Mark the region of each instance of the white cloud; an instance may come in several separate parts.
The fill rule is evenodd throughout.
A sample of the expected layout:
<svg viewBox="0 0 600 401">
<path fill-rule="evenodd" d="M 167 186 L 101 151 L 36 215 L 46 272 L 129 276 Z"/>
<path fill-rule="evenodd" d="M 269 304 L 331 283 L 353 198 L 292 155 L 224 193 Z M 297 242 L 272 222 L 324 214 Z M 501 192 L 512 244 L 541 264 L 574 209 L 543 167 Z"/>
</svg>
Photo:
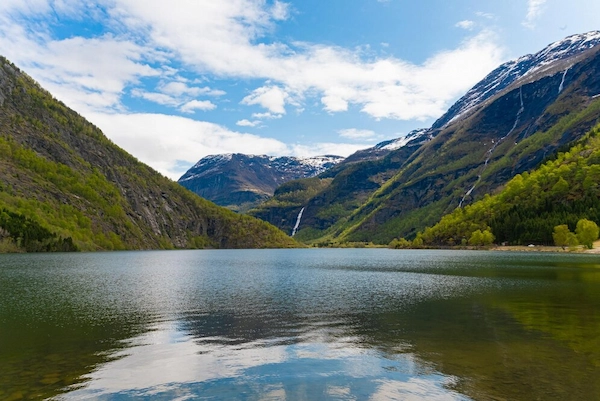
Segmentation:
<svg viewBox="0 0 600 401">
<path fill-rule="evenodd" d="M 11 23 L 0 17 L 0 52 L 25 70 L 58 98 L 78 110 L 119 109 L 122 105 L 120 99 L 127 85 L 137 83 L 141 78 L 158 76 L 161 72 L 144 63 L 144 54 L 152 51 L 142 46 L 107 35 L 99 38 L 87 39 L 78 37 L 62 40 L 50 40 L 44 36 L 25 32 L 22 28 Z"/>
<path fill-rule="evenodd" d="M 212 89 L 208 87 L 189 87 L 186 83 L 179 81 L 174 81 L 166 83 L 161 83 L 158 88 L 161 92 L 167 94 L 178 97 L 185 96 L 194 96 L 194 97 L 203 95 L 212 96 L 222 96 L 226 94 L 226 92 L 219 90 Z"/>
<path fill-rule="evenodd" d="M 287 145 L 275 139 L 262 137 L 250 134 L 231 131 L 224 127 L 213 123 L 192 120 L 188 118 L 158 114 L 118 114 L 92 113 L 88 116 L 92 122 L 103 129 L 104 133 L 115 143 L 133 154 L 141 161 L 150 165 L 163 174 L 177 180 L 185 171 L 181 171 L 177 166 L 187 162 L 190 167 L 201 158 L 209 154 L 234 153 L 268 154 L 283 155 L 289 152 Z"/>
<path fill-rule="evenodd" d="M 544 6 L 547 0 L 528 0 L 528 10 L 525 19 L 522 23 L 522 25 L 530 29 L 534 29 L 536 21 L 541 15 L 543 11 Z"/>
<path fill-rule="evenodd" d="M 211 7 L 194 3 L 175 9 L 159 0 L 117 0 L 119 5 L 118 17 L 132 29 L 142 26 L 155 45 L 168 49 L 177 55 L 180 60 L 204 74 L 208 73 L 227 78 L 265 80 L 265 85 L 245 99 L 247 104 L 259 104 L 273 112 L 282 114 L 291 94 L 296 98 L 308 95 L 322 99 L 324 109 L 330 112 L 348 111 L 350 103 L 361 106 L 363 111 L 377 118 L 430 118 L 440 116 L 451 101 L 474 84 L 503 60 L 503 54 L 494 37 L 487 32 L 480 33 L 457 48 L 448 50 L 442 54 L 455 53 L 464 60 L 461 66 L 443 74 L 462 86 L 447 82 L 452 90 L 443 89 L 425 93 L 428 84 L 412 78 L 414 72 L 428 72 L 431 68 L 444 69 L 446 65 L 432 63 L 440 58 L 436 55 L 422 65 L 415 65 L 392 57 L 365 61 L 361 51 L 307 43 L 260 43 L 261 36 L 272 27 L 275 20 L 271 9 L 262 2 L 244 1 L 210 3 Z M 379 102 L 381 91 L 401 97 L 391 100 L 409 110 L 403 111 Z M 268 94 L 272 96 L 268 99 L 266 89 L 278 88 Z M 468 59 L 467 55 L 474 56 L 476 60 Z M 474 68 L 473 60 L 477 62 L 478 68 Z M 443 107 L 431 107 L 432 103 Z"/>
<path fill-rule="evenodd" d="M 269 112 L 265 112 L 267 113 L 253 113 L 252 116 L 253 118 L 258 119 L 279 119 L 283 117 L 283 115 L 281 114 L 273 114 Z"/>
<path fill-rule="evenodd" d="M 271 14 L 274 20 L 284 20 L 288 18 L 290 14 L 290 4 L 286 3 L 276 0 L 271 10 Z"/>
<path fill-rule="evenodd" d="M 276 86 L 265 86 L 257 89 L 243 99 L 241 103 L 247 105 L 259 105 L 270 111 L 271 113 L 278 114 L 285 114 L 286 112 L 285 108 L 286 102 L 290 97 L 287 92 Z"/>
<path fill-rule="evenodd" d="M 197 100 L 183 100 L 186 98 L 181 96 L 175 98 L 182 93 L 172 92 L 170 93 L 175 93 L 175 97 L 164 93 L 152 92 L 147 92 L 140 89 L 133 89 L 130 94 L 134 97 L 142 98 L 151 102 L 166 106 L 179 108 L 180 111 L 186 113 L 193 113 L 197 110 L 209 111 L 214 110 L 217 106 L 210 101 L 204 100 L 203 101 Z"/>
<path fill-rule="evenodd" d="M 11 25 L 0 24 L 0 51 L 25 68 L 40 66 L 34 73 L 43 83 L 58 81 L 56 86 L 69 87 L 58 92 L 68 104 L 73 104 L 67 96 L 75 96 L 78 103 L 94 89 L 117 103 L 125 87 L 149 76 L 173 76 L 173 70 L 151 69 L 149 62 L 180 63 L 203 75 L 210 74 L 222 78 L 264 80 L 265 84 L 243 99 L 243 104 L 258 104 L 275 114 L 285 114 L 285 105 L 294 104 L 308 96 L 320 98 L 324 109 L 332 113 L 347 111 L 351 105 L 357 105 L 366 113 L 376 118 L 409 119 L 426 119 L 440 116 L 452 101 L 502 61 L 503 54 L 494 37 L 486 31 L 476 35 L 459 46 L 433 56 L 423 64 L 417 65 L 393 57 L 377 58 L 366 57 L 360 49 L 349 50 L 334 46 L 295 42 L 289 43 L 261 43 L 262 36 L 274 29 L 274 23 L 291 16 L 290 5 L 279 1 L 270 4 L 251 0 L 190 2 L 177 7 L 160 0 L 101 0 L 107 11 L 102 17 L 110 20 L 105 26 L 117 33 L 92 39 L 75 38 L 63 40 L 50 40 L 47 35 L 24 30 L 11 10 L 19 7 L 19 14 L 35 13 L 34 9 L 48 10 L 50 0 L 22 0 L 21 2 L 11 1 L 3 15 Z M 154 90 L 178 99 L 182 103 L 194 99 L 180 99 L 181 96 L 224 95 L 222 91 L 205 88 L 193 88 L 182 82 L 169 82 Z M 70 15 L 76 12 L 103 22 L 90 8 L 73 0 L 62 0 L 69 4 Z M 433 90 L 425 77 L 439 75 L 448 78 Z M 450 67 L 442 62 L 452 55 L 463 62 L 453 62 Z M 73 75 L 71 64 L 77 67 Z"/>
<path fill-rule="evenodd" d="M 351 129 L 347 129 L 339 130 L 338 133 L 341 137 L 347 138 L 355 140 L 364 139 L 372 139 L 377 136 L 375 132 L 371 130 L 362 130 L 353 128 Z"/>
<path fill-rule="evenodd" d="M 180 111 L 187 113 L 192 113 L 196 110 L 200 110 L 205 111 L 214 110 L 216 107 L 216 105 L 209 101 L 192 100 L 186 103 L 180 107 Z"/>
<path fill-rule="evenodd" d="M 480 11 L 476 12 L 476 14 L 477 16 L 489 19 L 494 19 L 495 17 L 495 15 L 494 14 Z"/>
<path fill-rule="evenodd" d="M 208 122 L 198 121 L 183 117 L 148 113 L 123 114 L 91 113 L 88 117 L 92 123 L 102 128 L 104 133 L 115 143 L 164 175 L 176 180 L 200 159 L 206 155 L 228 153 L 265 154 L 277 156 L 291 155 L 296 156 L 313 156 L 327 154 L 347 156 L 358 150 L 372 146 L 372 144 L 322 143 L 300 144 L 288 145 L 278 140 L 230 130 L 220 125 Z"/>
<path fill-rule="evenodd" d="M 167 106 L 178 106 L 181 104 L 178 100 L 171 96 L 161 93 L 151 92 L 147 92 L 139 89 L 135 89 L 131 91 L 131 95 L 134 97 L 142 98 L 149 101 L 159 104 Z"/>
<path fill-rule="evenodd" d="M 341 96 L 333 94 L 329 94 L 321 98 L 321 101 L 324 106 L 325 110 L 332 112 L 340 112 L 348 110 L 348 101 Z"/>
<path fill-rule="evenodd" d="M 471 20 L 462 20 L 455 24 L 456 27 L 461 28 L 467 30 L 471 30 L 474 28 L 475 24 L 475 22 Z"/>
<path fill-rule="evenodd" d="M 354 153 L 359 150 L 371 147 L 374 144 L 370 143 L 355 144 L 341 143 L 326 142 L 322 143 L 315 143 L 307 145 L 297 144 L 291 145 L 289 154 L 299 157 L 306 157 L 322 155 L 333 155 L 346 157 Z"/>
<path fill-rule="evenodd" d="M 261 121 L 251 121 L 247 119 L 243 119 L 236 122 L 236 125 L 244 127 L 255 127 L 260 125 L 261 123 Z"/>
<path fill-rule="evenodd" d="M 186 111 L 215 109 L 216 105 L 200 96 L 224 96 L 226 92 L 203 85 L 205 77 L 257 83 L 258 88 L 243 99 L 241 104 L 262 106 L 267 112 L 253 114 L 252 120 L 282 118 L 290 104 L 301 111 L 304 101 L 319 99 L 323 109 L 331 113 L 344 112 L 355 106 L 371 117 L 409 120 L 434 118 L 442 114 L 453 100 L 500 63 L 504 56 L 496 38 L 488 32 L 480 32 L 454 48 L 434 55 L 421 64 L 414 64 L 392 56 L 374 57 L 367 50 L 349 49 L 315 43 L 263 41 L 279 21 L 289 18 L 294 12 L 287 3 L 248 0 L 187 2 L 175 6 L 161 0 L 102 0 L 92 3 L 69 0 L 5 0 L 0 3 L 0 52 L 25 70 L 61 100 L 95 122 L 123 147 L 154 167 L 173 176 L 174 160 L 197 161 L 207 148 L 212 153 L 232 152 L 277 153 L 323 149 L 330 145 L 286 145 L 276 140 L 232 132 L 222 126 L 173 117 L 128 113 L 121 99 L 127 93 L 161 104 Z M 104 25 L 105 34 L 91 38 L 73 37 L 62 39 L 53 38 L 50 26 L 61 18 L 85 19 Z M 356 150 L 359 144 L 331 144 L 334 153 L 341 148 Z M 150 78 L 158 83 L 153 89 L 144 86 Z M 216 141 L 198 140 L 194 135 L 204 138 L 214 134 Z M 184 65 L 187 70 L 185 80 L 179 74 Z M 188 147 L 195 155 L 183 157 Z"/>
</svg>

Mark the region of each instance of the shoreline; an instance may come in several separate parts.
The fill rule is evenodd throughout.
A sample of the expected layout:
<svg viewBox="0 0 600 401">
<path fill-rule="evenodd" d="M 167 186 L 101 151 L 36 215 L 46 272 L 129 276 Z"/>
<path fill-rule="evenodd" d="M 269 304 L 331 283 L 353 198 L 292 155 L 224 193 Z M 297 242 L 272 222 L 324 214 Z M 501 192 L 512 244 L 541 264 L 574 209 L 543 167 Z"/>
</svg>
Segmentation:
<svg viewBox="0 0 600 401">
<path fill-rule="evenodd" d="M 525 246 L 521 245 L 513 246 L 509 245 L 503 246 L 494 246 L 487 249 L 494 251 L 508 251 L 531 252 L 545 252 L 566 253 L 589 254 L 600 254 L 600 240 L 594 242 L 594 246 L 592 249 L 588 249 L 580 245 L 573 249 L 568 248 L 564 249 L 562 247 L 554 246 L 537 245 L 533 246 Z"/>
</svg>

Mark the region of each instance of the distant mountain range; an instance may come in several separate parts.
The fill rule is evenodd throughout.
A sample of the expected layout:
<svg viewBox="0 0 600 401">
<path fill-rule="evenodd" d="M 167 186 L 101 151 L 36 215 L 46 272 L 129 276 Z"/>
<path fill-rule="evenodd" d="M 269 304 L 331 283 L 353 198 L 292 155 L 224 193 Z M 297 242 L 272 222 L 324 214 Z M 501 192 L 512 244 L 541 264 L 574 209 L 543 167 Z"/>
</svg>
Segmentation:
<svg viewBox="0 0 600 401">
<path fill-rule="evenodd" d="M 313 177 L 336 165 L 345 158 L 331 155 L 304 158 L 292 157 L 277 157 L 262 155 L 248 155 L 236 153 L 207 156 L 203 158 L 185 173 L 178 181 L 183 186 L 203 197 L 217 204 L 238 211 L 244 211 L 271 197 L 278 186 L 286 182 L 297 179 Z"/>
<path fill-rule="evenodd" d="M 296 237 L 305 242 L 326 245 L 349 242 L 366 242 L 387 243 L 398 237 L 411 237 L 424 227 L 435 224 L 442 216 L 499 190 L 515 175 L 534 169 L 544 161 L 555 156 L 559 149 L 567 149 L 600 120 L 600 32 L 594 31 L 586 34 L 574 35 L 552 44 L 539 52 L 505 63 L 492 72 L 457 101 L 431 128 L 412 132 L 410 141 L 396 140 L 400 147 L 388 151 L 384 148 L 392 143 L 358 152 L 314 179 L 286 183 L 277 189 L 274 197 L 249 213 L 270 222 L 290 233 L 298 221 L 299 211 L 303 210 Z"/>
</svg>

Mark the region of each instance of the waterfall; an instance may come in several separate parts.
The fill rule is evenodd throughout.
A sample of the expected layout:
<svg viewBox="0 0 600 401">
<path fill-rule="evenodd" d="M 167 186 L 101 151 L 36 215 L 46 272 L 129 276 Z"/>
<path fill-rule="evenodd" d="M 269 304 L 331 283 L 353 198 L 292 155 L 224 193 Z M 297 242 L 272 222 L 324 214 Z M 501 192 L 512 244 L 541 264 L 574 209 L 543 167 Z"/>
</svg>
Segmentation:
<svg viewBox="0 0 600 401">
<path fill-rule="evenodd" d="M 305 209 L 304 206 L 300 211 L 297 217 L 297 221 L 296 222 L 291 235 L 292 237 L 295 235 L 298 228 L 300 224 L 303 213 Z"/>
<path fill-rule="evenodd" d="M 569 66 L 564 72 L 562 78 L 559 88 L 558 93 L 560 94 L 562 91 L 564 86 L 565 78 L 567 73 L 570 68 Z"/>
<path fill-rule="evenodd" d="M 521 86 L 519 95 L 520 99 L 520 108 L 517 113 L 515 121 L 512 127 L 508 133 L 502 137 L 497 141 L 492 141 L 492 146 L 487 152 L 487 156 L 485 160 L 484 165 L 480 172 L 476 181 L 473 185 L 463 196 L 459 203 L 458 208 L 461 208 L 465 200 L 474 190 L 477 185 L 481 180 L 483 173 L 487 167 L 489 162 L 496 147 L 506 138 L 513 133 L 517 126 L 520 120 L 521 116 L 524 111 L 524 105 L 522 92 L 522 88 Z M 564 80 L 564 74 L 563 76 L 563 82 Z"/>
</svg>

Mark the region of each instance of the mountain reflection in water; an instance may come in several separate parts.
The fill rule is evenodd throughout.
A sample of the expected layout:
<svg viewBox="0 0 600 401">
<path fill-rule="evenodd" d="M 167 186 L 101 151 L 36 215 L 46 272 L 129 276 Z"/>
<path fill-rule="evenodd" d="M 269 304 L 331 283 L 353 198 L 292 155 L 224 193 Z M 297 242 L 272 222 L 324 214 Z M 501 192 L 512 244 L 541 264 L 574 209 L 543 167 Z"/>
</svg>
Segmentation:
<svg viewBox="0 0 600 401">
<path fill-rule="evenodd" d="M 141 397 L 156 399 L 346 399 L 369 400 L 406 399 L 461 400 L 594 399 L 600 392 L 600 343 L 600 270 L 597 257 L 580 255 L 512 254 L 487 252 L 306 249 L 302 250 L 135 252 L 99 254 L 0 255 L 0 360 L 0 399 L 54 398 L 59 399 L 125 399 Z"/>
</svg>

